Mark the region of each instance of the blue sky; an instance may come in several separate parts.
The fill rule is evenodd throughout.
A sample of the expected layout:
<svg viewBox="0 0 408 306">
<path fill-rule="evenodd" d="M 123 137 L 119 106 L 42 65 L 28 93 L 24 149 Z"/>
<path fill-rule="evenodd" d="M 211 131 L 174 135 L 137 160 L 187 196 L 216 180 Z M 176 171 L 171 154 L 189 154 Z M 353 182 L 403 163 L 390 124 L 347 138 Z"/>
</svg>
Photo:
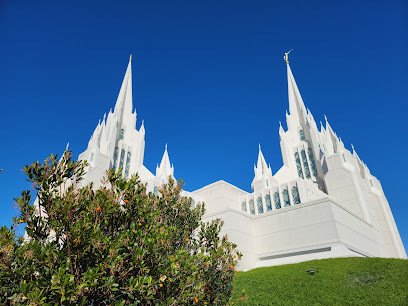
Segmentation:
<svg viewBox="0 0 408 306">
<path fill-rule="evenodd" d="M 408 5 L 406 1 L 109 1 L 4 1 L 0 3 L 0 168 L 6 168 L 0 175 L 0 224 L 10 225 L 12 215 L 18 214 L 13 200 L 22 190 L 29 187 L 21 170 L 23 166 L 36 160 L 42 160 L 51 153 L 61 153 L 68 141 L 76 156 L 85 149 L 90 136 L 102 114 L 114 106 L 130 53 L 133 53 L 133 78 L 134 102 L 138 115 L 138 128 L 144 118 L 146 130 L 145 164 L 151 171 L 160 160 L 167 141 L 176 176 L 184 179 L 186 190 L 194 190 L 220 178 L 249 191 L 259 142 L 275 173 L 282 164 L 279 145 L 278 128 L 288 109 L 285 65 L 282 59 L 283 52 L 292 48 L 291 65 L 305 102 L 317 120 L 323 120 L 324 113 L 349 149 L 352 142 L 360 156 L 382 183 L 404 242 L 408 246 L 408 207 L 406 203 L 407 140 L 408 28 Z"/>
</svg>

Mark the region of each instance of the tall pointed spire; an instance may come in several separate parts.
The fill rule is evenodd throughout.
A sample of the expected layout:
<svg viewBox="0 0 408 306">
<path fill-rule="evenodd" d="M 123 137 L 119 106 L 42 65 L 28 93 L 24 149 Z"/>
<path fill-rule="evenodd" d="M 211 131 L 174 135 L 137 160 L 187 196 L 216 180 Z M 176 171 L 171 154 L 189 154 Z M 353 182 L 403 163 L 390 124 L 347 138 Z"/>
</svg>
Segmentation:
<svg viewBox="0 0 408 306">
<path fill-rule="evenodd" d="M 287 66 L 288 91 L 289 107 L 290 115 L 292 115 L 296 116 L 300 119 L 301 117 L 304 121 L 306 119 L 306 115 L 307 113 L 306 108 L 295 80 L 289 64 L 289 55 L 290 51 L 286 53 L 284 58 Z"/>
<path fill-rule="evenodd" d="M 132 60 L 132 55 L 130 55 L 129 61 L 125 75 L 120 89 L 116 104 L 115 105 L 114 112 L 122 124 L 131 124 L 131 118 L 133 105 L 132 98 L 132 70 L 131 66 Z"/>
</svg>

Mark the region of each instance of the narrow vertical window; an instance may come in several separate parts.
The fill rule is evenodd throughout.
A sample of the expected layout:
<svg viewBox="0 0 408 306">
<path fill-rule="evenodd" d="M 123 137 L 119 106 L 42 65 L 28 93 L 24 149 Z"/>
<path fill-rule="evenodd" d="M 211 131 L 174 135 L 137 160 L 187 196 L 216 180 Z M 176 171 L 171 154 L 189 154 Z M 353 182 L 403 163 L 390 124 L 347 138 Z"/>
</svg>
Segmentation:
<svg viewBox="0 0 408 306">
<path fill-rule="evenodd" d="M 119 168 L 123 169 L 124 160 L 125 156 L 125 150 L 123 149 L 121 150 L 120 159 Z"/>
<path fill-rule="evenodd" d="M 282 193 L 283 200 L 284 202 L 284 206 L 286 207 L 290 206 L 290 200 L 289 196 L 288 189 L 284 189 Z"/>
<path fill-rule="evenodd" d="M 304 148 L 301 152 L 301 155 L 304 168 L 305 172 L 306 178 L 310 178 L 311 177 L 310 172 L 310 171 L 306 155 Z"/>
<path fill-rule="evenodd" d="M 313 176 L 317 177 L 317 170 L 315 161 L 312 150 L 311 148 L 308 148 L 308 154 L 311 165 Z M 344 154 L 343 157 L 344 159 Z"/>
<path fill-rule="evenodd" d="M 298 175 L 300 178 L 304 178 L 303 171 L 302 169 L 300 157 L 298 152 L 295 152 L 295 158 L 296 164 Z"/>
<path fill-rule="evenodd" d="M 116 170 L 117 168 L 118 152 L 118 147 L 116 146 L 114 150 L 114 154 L 113 159 L 114 163 L 113 165 L 113 169 Z"/>
<path fill-rule="evenodd" d="M 291 192 L 292 192 L 292 196 L 293 198 L 294 204 L 299 204 L 301 202 L 300 199 L 300 198 L 297 186 L 293 186 Z"/>
<path fill-rule="evenodd" d="M 122 129 L 124 128 L 120 129 L 119 138 L 121 141 L 124 137 L 124 129 Z"/>
<path fill-rule="evenodd" d="M 250 213 L 253 214 L 255 214 L 254 200 L 252 198 L 249 202 Z"/>
<path fill-rule="evenodd" d="M 281 207 L 281 204 L 279 194 L 278 192 L 275 192 L 273 197 L 274 197 L 275 208 L 278 209 L 282 208 Z"/>
<path fill-rule="evenodd" d="M 304 131 L 302 128 L 299 132 L 300 140 L 305 140 L 305 136 Z"/>
<path fill-rule="evenodd" d="M 127 178 L 129 175 L 130 162 L 131 158 L 131 153 L 129 150 L 127 153 L 126 163 L 125 170 L 125 177 Z"/>
<path fill-rule="evenodd" d="M 257 203 L 258 213 L 261 214 L 264 212 L 262 200 L 262 198 L 260 197 L 257 198 Z"/>
<path fill-rule="evenodd" d="M 247 208 L 246 201 L 243 201 L 241 204 L 241 210 L 245 212 L 247 212 Z"/>
<path fill-rule="evenodd" d="M 265 197 L 265 199 L 266 207 L 267 211 L 271 211 L 272 209 L 272 207 L 271 198 L 269 194 L 268 193 Z"/>
</svg>

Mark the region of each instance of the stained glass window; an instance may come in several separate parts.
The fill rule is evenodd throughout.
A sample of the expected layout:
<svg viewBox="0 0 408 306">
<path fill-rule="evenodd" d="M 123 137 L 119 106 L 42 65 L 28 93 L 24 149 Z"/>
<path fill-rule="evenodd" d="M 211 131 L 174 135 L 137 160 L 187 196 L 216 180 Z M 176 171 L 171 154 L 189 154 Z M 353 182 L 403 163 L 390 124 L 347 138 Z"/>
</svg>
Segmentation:
<svg viewBox="0 0 408 306">
<path fill-rule="evenodd" d="M 125 156 L 125 150 L 123 149 L 121 150 L 120 159 L 119 168 L 122 168 L 123 169 L 124 160 Z"/>
<path fill-rule="evenodd" d="M 246 201 L 243 201 L 241 204 L 241 210 L 245 212 L 247 211 L 247 208 Z"/>
<path fill-rule="evenodd" d="M 301 140 L 305 140 L 305 136 L 304 131 L 303 129 L 299 131 L 300 139 Z"/>
<path fill-rule="evenodd" d="M 261 214 L 264 212 L 263 204 L 262 202 L 262 198 L 260 197 L 257 198 L 257 203 L 258 213 Z"/>
<path fill-rule="evenodd" d="M 267 211 L 271 211 L 272 209 L 272 207 L 271 198 L 269 194 L 268 193 L 265 197 L 265 200 Z"/>
<path fill-rule="evenodd" d="M 276 192 L 274 194 L 274 199 L 275 207 L 276 209 L 280 209 L 281 208 L 281 204 L 279 194 L 280 193 Z"/>
<path fill-rule="evenodd" d="M 308 148 L 308 153 L 309 159 L 311 163 L 311 165 L 313 176 L 317 177 L 317 170 L 315 161 L 312 150 L 311 148 Z"/>
<path fill-rule="evenodd" d="M 305 172 L 306 177 L 309 178 L 311 177 L 310 172 L 310 171 L 306 155 L 304 148 L 301 152 L 302 159 Z"/>
<path fill-rule="evenodd" d="M 291 192 L 292 192 L 292 196 L 293 198 L 294 204 L 299 204 L 301 202 L 300 199 L 300 198 L 297 186 L 293 186 Z"/>
<path fill-rule="evenodd" d="M 114 154 L 113 159 L 114 160 L 113 169 L 117 170 L 115 169 L 117 168 L 118 152 L 118 147 L 116 146 L 114 150 Z"/>
<path fill-rule="evenodd" d="M 298 152 L 295 152 L 295 158 L 296 164 L 298 175 L 300 178 L 304 178 L 303 171 L 302 169 L 300 157 Z"/>
<path fill-rule="evenodd" d="M 127 153 L 126 163 L 125 170 L 125 177 L 127 178 L 129 174 L 130 163 L 131 157 L 131 153 L 129 150 Z"/>
<path fill-rule="evenodd" d="M 255 211 L 254 202 L 252 198 L 249 202 L 250 213 L 253 214 L 255 214 Z"/>
<path fill-rule="evenodd" d="M 289 196 L 288 189 L 284 189 L 282 193 L 284 204 L 285 208 L 286 207 L 290 206 L 290 200 Z"/>
</svg>

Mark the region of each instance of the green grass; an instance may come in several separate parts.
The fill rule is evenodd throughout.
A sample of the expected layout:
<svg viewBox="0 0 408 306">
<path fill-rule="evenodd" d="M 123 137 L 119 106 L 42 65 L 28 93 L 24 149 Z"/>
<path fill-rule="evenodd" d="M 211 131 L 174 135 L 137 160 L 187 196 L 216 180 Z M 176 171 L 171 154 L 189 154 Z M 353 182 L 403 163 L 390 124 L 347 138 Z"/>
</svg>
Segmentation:
<svg viewBox="0 0 408 306">
<path fill-rule="evenodd" d="M 375 306 L 390 305 L 408 305 L 408 260 L 373 258 L 340 258 L 309 261 L 296 264 L 254 269 L 246 272 L 237 272 L 235 277 L 231 305 L 341 305 L 371 305 Z M 313 275 L 308 274 L 308 269 L 316 269 L 317 273 Z"/>
</svg>

